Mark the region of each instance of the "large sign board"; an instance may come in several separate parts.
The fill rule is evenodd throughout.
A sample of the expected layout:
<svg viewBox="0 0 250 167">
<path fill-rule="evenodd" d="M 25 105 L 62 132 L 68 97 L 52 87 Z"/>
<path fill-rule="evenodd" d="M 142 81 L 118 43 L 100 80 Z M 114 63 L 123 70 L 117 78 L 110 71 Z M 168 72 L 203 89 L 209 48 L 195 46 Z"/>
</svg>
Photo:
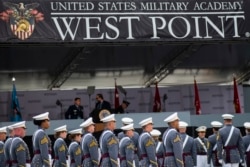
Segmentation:
<svg viewBox="0 0 250 167">
<path fill-rule="evenodd" d="M 0 42 L 82 42 L 126 42 L 155 41 L 193 41 L 242 40 L 249 39 L 250 33 L 250 12 L 246 9 L 250 4 L 247 0 L 129 0 L 81 0 L 77 1 L 40 0 L 33 1 L 29 0 L 2 0 L 0 3 Z"/>
</svg>

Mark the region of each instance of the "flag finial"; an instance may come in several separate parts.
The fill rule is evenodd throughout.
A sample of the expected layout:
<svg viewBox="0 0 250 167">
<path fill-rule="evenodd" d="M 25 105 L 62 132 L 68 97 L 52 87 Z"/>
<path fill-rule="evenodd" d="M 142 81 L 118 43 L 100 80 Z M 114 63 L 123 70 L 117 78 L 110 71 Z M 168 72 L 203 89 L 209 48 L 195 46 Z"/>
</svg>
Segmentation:
<svg viewBox="0 0 250 167">
<path fill-rule="evenodd" d="M 16 77 L 12 77 L 12 80 L 14 83 L 16 79 L 14 78 Z"/>
</svg>

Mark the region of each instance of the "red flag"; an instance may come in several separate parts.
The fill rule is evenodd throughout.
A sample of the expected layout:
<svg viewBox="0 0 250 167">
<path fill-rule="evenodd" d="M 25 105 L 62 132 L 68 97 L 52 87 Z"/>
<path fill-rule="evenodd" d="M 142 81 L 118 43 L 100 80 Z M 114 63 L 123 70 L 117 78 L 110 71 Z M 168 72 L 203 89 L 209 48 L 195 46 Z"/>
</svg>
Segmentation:
<svg viewBox="0 0 250 167">
<path fill-rule="evenodd" d="M 116 80 L 115 82 L 115 96 L 114 107 L 117 108 L 119 107 L 119 95 L 116 83 Z"/>
<path fill-rule="evenodd" d="M 161 102 L 158 86 L 157 82 L 156 84 L 155 91 L 154 103 L 153 108 L 153 112 L 160 112 L 161 110 Z"/>
<path fill-rule="evenodd" d="M 233 79 L 234 85 L 234 101 L 235 113 L 241 113 L 241 110 L 239 98 L 237 86 L 236 79 L 235 78 Z"/>
<path fill-rule="evenodd" d="M 195 79 L 194 81 L 194 85 L 195 97 L 194 106 L 195 104 L 196 115 L 200 115 L 201 113 L 201 108 L 199 94 L 197 84 Z"/>
</svg>

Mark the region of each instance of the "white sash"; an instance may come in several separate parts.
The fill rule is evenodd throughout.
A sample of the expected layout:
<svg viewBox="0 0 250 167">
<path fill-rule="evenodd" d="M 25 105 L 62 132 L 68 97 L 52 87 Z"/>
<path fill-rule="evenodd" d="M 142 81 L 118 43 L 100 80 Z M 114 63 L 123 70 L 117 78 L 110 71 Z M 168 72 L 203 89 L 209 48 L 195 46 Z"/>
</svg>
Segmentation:
<svg viewBox="0 0 250 167">
<path fill-rule="evenodd" d="M 12 160 L 12 158 L 13 158 L 11 153 L 13 152 L 11 152 L 13 145 L 12 143 L 17 139 L 21 140 L 21 138 L 17 137 L 16 137 L 12 139 L 10 146 L 9 155 L 10 153 L 10 160 Z"/>
<path fill-rule="evenodd" d="M 246 151 L 247 152 L 249 152 L 250 150 L 250 142 Z"/>
<path fill-rule="evenodd" d="M 175 129 L 171 129 L 169 130 L 168 130 L 167 134 L 165 135 L 165 139 L 164 142 L 166 148 L 166 140 L 168 135 L 170 131 L 175 131 L 173 130 L 177 131 Z"/>
<path fill-rule="evenodd" d="M 224 147 L 226 147 L 228 144 L 232 136 L 234 130 L 234 126 L 232 126 L 228 137 L 225 143 Z"/>
<path fill-rule="evenodd" d="M 33 141 L 33 146 L 35 149 L 35 140 L 38 133 L 38 132 L 43 131 L 42 129 L 38 129 L 34 134 Z"/>
<path fill-rule="evenodd" d="M 217 148 L 217 144 L 215 144 L 213 148 L 213 150 L 214 152 Z"/>
<path fill-rule="evenodd" d="M 84 144 L 83 146 L 84 142 L 84 141 L 86 137 L 86 136 L 91 135 L 93 134 L 90 133 L 88 133 L 84 135 L 82 141 L 82 145 L 81 146 L 83 151 Z"/>
<path fill-rule="evenodd" d="M 108 133 L 112 133 L 112 131 L 108 130 L 107 130 L 104 132 L 103 133 L 100 138 L 100 145 L 101 153 L 103 151 L 102 148 L 102 141 L 104 136 Z"/>
<path fill-rule="evenodd" d="M 68 162 L 70 167 L 71 162 L 70 151 L 71 151 L 71 147 L 75 144 L 79 145 L 78 144 L 78 143 L 74 141 L 74 142 L 71 143 L 68 149 L 68 156 L 69 154 L 68 159 L 69 161 Z"/>
<path fill-rule="evenodd" d="M 183 150 L 188 140 L 189 136 L 187 134 L 183 143 Z"/>
<path fill-rule="evenodd" d="M 126 139 L 131 139 L 128 137 L 124 137 L 120 140 L 119 145 L 119 149 L 122 145 L 122 142 Z"/>
<path fill-rule="evenodd" d="M 159 150 L 160 146 L 162 143 L 163 142 L 158 142 L 156 149 L 156 154 Z"/>
<path fill-rule="evenodd" d="M 139 148 L 142 149 L 141 142 L 142 144 L 141 140 L 144 135 L 146 135 L 150 136 L 148 132 L 145 132 L 140 136 L 139 141 Z"/>
<path fill-rule="evenodd" d="M 207 151 L 207 149 L 205 145 L 198 136 L 197 139 L 199 142 L 203 147 L 205 151 L 206 153 Z"/>
</svg>

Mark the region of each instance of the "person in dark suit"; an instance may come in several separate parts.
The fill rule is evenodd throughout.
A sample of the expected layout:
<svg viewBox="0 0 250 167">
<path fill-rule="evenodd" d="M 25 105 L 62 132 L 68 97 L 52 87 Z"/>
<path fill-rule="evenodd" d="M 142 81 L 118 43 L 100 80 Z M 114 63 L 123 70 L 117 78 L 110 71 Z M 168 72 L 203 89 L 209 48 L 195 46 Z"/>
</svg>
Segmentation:
<svg viewBox="0 0 250 167">
<path fill-rule="evenodd" d="M 120 114 L 118 113 L 123 114 L 125 110 L 129 105 L 131 103 L 127 102 L 129 101 L 123 100 L 122 104 L 120 106 L 116 108 L 114 112 L 116 114 Z"/>
<path fill-rule="evenodd" d="M 83 106 L 79 105 L 81 104 L 81 99 L 78 97 L 77 96 L 74 100 L 74 105 L 69 106 L 68 110 L 65 113 L 65 119 L 76 119 L 80 118 L 83 119 L 84 117 L 83 110 Z"/>
<path fill-rule="evenodd" d="M 111 110 L 111 106 L 109 102 L 104 100 L 103 95 L 101 94 L 97 94 L 96 97 L 97 102 L 95 106 L 95 109 L 101 110 L 105 109 L 110 111 Z"/>
</svg>

